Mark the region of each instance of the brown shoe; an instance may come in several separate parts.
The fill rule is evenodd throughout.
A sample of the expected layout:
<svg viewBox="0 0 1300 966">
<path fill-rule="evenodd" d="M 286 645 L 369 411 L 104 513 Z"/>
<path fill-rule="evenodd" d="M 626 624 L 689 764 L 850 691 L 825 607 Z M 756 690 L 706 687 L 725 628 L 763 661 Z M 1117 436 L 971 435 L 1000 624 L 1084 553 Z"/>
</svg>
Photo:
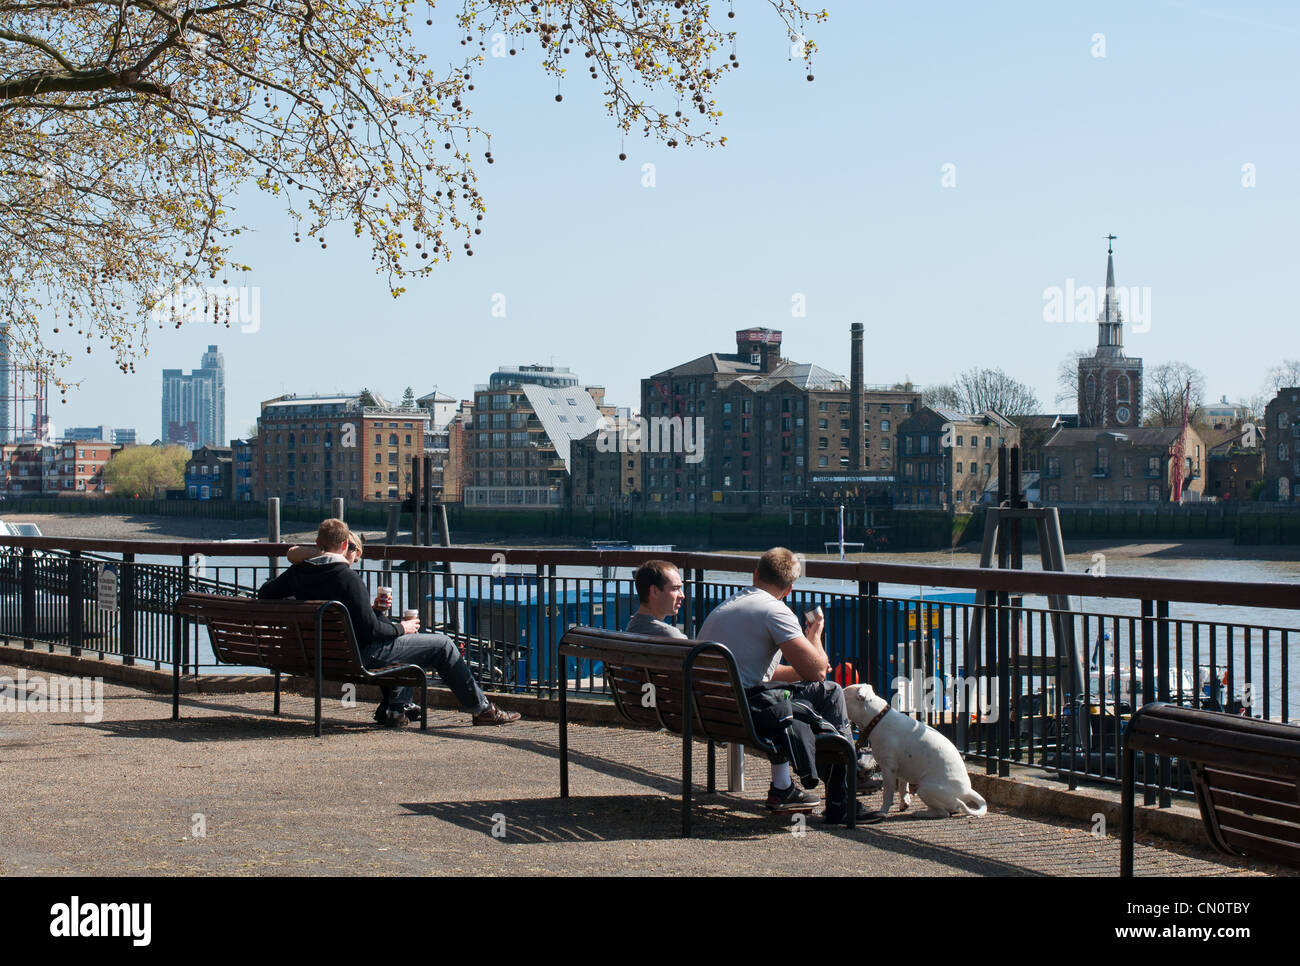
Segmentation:
<svg viewBox="0 0 1300 966">
<path fill-rule="evenodd" d="M 499 708 L 495 704 L 489 703 L 488 707 L 482 712 L 473 716 L 472 721 L 475 726 L 482 725 L 502 725 L 511 723 L 520 719 L 521 715 L 516 712 L 505 711 Z"/>
</svg>

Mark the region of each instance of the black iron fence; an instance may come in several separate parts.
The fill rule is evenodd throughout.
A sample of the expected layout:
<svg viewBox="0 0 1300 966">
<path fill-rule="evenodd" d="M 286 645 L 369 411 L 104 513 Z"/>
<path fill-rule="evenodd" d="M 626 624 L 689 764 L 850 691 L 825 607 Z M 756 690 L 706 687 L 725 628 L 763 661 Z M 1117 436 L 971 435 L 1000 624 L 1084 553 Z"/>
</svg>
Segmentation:
<svg viewBox="0 0 1300 966">
<path fill-rule="evenodd" d="M 1057 772 L 1073 786 L 1082 778 L 1117 782 L 1124 727 L 1135 708 L 1154 699 L 1294 723 L 1300 715 L 1300 683 L 1293 672 L 1300 653 L 1300 587 L 1286 584 L 1172 580 L 809 560 L 788 603 L 799 617 L 820 606 L 827 617 L 824 644 L 841 683 L 868 682 L 897 707 L 950 734 L 962 752 L 1002 775 L 1018 764 Z M 573 624 L 621 629 L 638 606 L 630 572 L 647 554 L 628 551 L 513 550 L 369 545 L 358 572 L 370 591 L 391 586 L 395 613 L 415 608 L 426 626 L 456 638 L 485 688 L 554 698 L 563 673 L 571 693 L 606 696 L 601 666 L 558 659 L 558 641 Z M 0 537 L 0 639 L 38 647 L 200 673 L 215 667 L 204 629 L 174 615 L 174 601 L 187 590 L 250 595 L 278 569 L 284 547 L 255 543 L 176 543 Z M 665 552 L 681 568 L 687 597 L 677 621 L 692 637 L 716 604 L 748 584 L 755 557 Z M 1191 789 L 1178 761 L 1153 757 L 1138 766 L 1149 803 Z"/>
</svg>

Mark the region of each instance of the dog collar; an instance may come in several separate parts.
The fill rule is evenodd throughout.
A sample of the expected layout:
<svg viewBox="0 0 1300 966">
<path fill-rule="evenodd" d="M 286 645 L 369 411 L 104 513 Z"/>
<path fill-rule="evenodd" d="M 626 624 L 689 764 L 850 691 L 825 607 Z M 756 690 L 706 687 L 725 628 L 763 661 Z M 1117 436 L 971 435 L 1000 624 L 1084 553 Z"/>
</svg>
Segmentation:
<svg viewBox="0 0 1300 966">
<path fill-rule="evenodd" d="M 873 718 L 860 733 L 860 740 L 866 740 L 874 728 L 880 721 L 892 708 L 887 704 L 881 711 L 876 714 Z"/>
</svg>

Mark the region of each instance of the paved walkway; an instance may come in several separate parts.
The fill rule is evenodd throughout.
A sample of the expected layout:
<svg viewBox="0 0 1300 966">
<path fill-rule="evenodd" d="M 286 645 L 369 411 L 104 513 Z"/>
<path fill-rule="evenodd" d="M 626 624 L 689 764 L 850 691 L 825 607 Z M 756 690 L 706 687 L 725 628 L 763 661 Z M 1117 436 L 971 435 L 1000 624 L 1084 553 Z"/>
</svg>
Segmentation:
<svg viewBox="0 0 1300 966">
<path fill-rule="evenodd" d="M 790 820 L 770 817 L 760 803 L 766 791 L 766 762 L 748 760 L 750 791 L 740 796 L 700 796 L 694 839 L 680 840 L 677 790 L 680 744 L 673 736 L 594 726 L 572 727 L 571 800 L 558 798 L 557 725 L 539 720 L 502 728 L 473 728 L 467 715 L 434 710 L 428 732 L 379 730 L 370 723 L 371 705 L 346 708 L 327 700 L 324 737 L 311 736 L 311 699 L 285 695 L 285 718 L 272 718 L 269 693 L 185 696 L 181 722 L 170 721 L 170 697 L 107 683 L 102 722 L 88 723 L 75 713 L 0 713 L 0 757 L 4 762 L 6 792 L 0 799 L 0 874 L 114 875 L 383 874 L 389 875 L 508 874 L 765 874 L 982 875 L 1116 875 L 1120 856 L 1116 837 L 1097 838 L 1080 823 L 1055 823 L 994 810 L 985 819 L 920 820 L 904 814 L 855 831 L 824 827 L 815 816 L 799 836 Z M 1211 853 L 1138 844 L 1136 865 L 1140 875 L 1255 875 L 1251 865 L 1222 863 Z M 0 676 L 17 677 L 17 669 L 0 666 Z M 696 777 L 705 775 L 702 748 Z"/>
</svg>

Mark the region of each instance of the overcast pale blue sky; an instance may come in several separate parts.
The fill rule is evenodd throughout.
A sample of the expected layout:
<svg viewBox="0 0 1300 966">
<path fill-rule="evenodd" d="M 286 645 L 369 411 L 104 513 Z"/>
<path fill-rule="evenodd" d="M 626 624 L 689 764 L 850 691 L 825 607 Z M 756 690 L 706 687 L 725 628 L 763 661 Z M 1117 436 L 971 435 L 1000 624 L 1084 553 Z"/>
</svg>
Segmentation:
<svg viewBox="0 0 1300 966">
<path fill-rule="evenodd" d="M 819 46 L 814 83 L 806 82 L 778 21 L 761 0 L 736 0 L 741 68 L 717 92 L 727 147 L 675 151 L 632 138 L 621 164 L 619 136 L 592 81 L 567 80 L 562 104 L 533 56 L 489 60 L 475 76 L 477 121 L 492 132 L 493 164 L 478 171 L 489 210 L 473 257 L 457 259 L 395 301 L 372 270 L 368 252 L 335 232 L 327 249 L 292 243 L 292 224 L 267 200 L 245 191 L 236 206 L 253 229 L 238 256 L 256 267 L 243 282 L 261 289 L 261 328 L 253 334 L 198 324 L 154 333 L 149 355 L 126 377 L 102 353 L 77 364 L 84 389 L 52 413 L 57 428 L 105 422 L 157 436 L 162 368 L 195 368 L 207 343 L 218 343 L 227 365 L 227 433 L 240 436 L 256 419 L 259 401 L 287 392 L 440 390 L 463 399 L 499 365 L 553 361 L 608 389 L 612 403 L 635 406 L 641 377 L 710 351 L 734 351 L 734 330 L 759 324 L 784 330 L 786 356 L 848 373 L 848 323 L 865 323 L 867 381 L 933 383 L 969 366 L 997 366 L 1034 387 L 1046 409 L 1054 409 L 1056 364 L 1073 350 L 1096 344 L 1096 326 L 1044 322 L 1045 289 L 1103 284 L 1107 233 L 1114 233 L 1117 284 L 1149 291 L 1149 322 L 1125 333 L 1126 349 L 1151 364 L 1180 359 L 1205 371 L 1210 398 L 1250 396 L 1277 360 L 1300 357 L 1292 282 L 1300 211 L 1299 8 L 1283 2 L 915 2 L 826 2 L 832 19 L 810 33 Z M 491 316 L 496 293 L 505 295 L 506 318 Z M 646 163 L 655 165 L 655 187 L 642 186 Z M 791 314 L 800 295 L 807 315 Z"/>
</svg>

